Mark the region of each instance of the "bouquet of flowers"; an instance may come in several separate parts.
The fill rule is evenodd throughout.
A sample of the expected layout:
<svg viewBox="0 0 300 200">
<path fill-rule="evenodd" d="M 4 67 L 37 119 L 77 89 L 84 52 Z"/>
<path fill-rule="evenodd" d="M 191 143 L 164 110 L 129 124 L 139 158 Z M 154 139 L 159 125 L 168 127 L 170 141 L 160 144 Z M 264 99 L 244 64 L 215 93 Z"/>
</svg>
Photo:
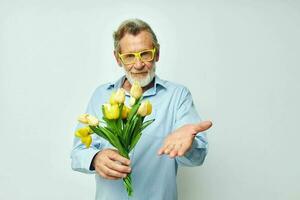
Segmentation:
<svg viewBox="0 0 300 200">
<path fill-rule="evenodd" d="M 88 148 L 90 147 L 92 140 L 91 134 L 96 134 L 106 140 L 119 151 L 120 155 L 129 159 L 129 153 L 135 146 L 139 140 L 142 134 L 142 131 L 154 121 L 154 119 L 149 120 L 144 122 L 145 117 L 151 114 L 152 110 L 152 106 L 149 100 L 142 101 L 142 89 L 138 83 L 135 81 L 130 90 L 130 108 L 124 104 L 125 100 L 125 90 L 121 88 L 114 92 L 112 94 L 108 103 L 102 105 L 103 121 L 96 118 L 96 117 L 86 113 L 79 116 L 78 121 L 87 125 L 79 129 L 75 132 L 75 136 L 79 137 L 82 143 Z M 131 172 L 127 177 L 123 178 L 124 185 L 129 196 L 132 196 L 133 192 L 131 177 Z"/>
</svg>

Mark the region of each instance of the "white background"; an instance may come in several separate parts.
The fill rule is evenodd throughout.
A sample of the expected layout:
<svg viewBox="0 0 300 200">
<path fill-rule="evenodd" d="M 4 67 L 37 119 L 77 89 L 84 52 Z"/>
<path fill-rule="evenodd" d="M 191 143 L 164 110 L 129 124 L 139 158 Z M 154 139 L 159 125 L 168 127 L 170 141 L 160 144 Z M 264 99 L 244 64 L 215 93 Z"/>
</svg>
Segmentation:
<svg viewBox="0 0 300 200">
<path fill-rule="evenodd" d="M 76 1 L 72 0 L 38 1 L 18 1 L 0 0 L 0 7 L 0 163 L 0 199 L 27 200 L 63 200 L 70 199 L 77 200 L 94 198 L 95 185 L 93 176 L 71 171 L 69 154 L 71 150 L 73 133 L 78 115 L 84 112 L 88 101 L 96 86 L 116 79 L 123 74 L 121 68 L 114 62 L 112 33 L 123 20 L 134 17 L 141 18 L 150 24 L 156 33 L 161 46 L 161 59 L 157 65 L 157 74 L 162 78 L 186 85 L 192 92 L 195 104 L 203 119 L 212 119 L 214 126 L 208 133 L 210 146 L 208 156 L 203 166 L 194 168 L 180 168 L 178 176 L 179 199 L 186 200 L 198 199 L 213 200 L 284 200 L 300 200 L 299 121 L 299 96 L 300 5 L 299 1 L 182 1 Z"/>
</svg>

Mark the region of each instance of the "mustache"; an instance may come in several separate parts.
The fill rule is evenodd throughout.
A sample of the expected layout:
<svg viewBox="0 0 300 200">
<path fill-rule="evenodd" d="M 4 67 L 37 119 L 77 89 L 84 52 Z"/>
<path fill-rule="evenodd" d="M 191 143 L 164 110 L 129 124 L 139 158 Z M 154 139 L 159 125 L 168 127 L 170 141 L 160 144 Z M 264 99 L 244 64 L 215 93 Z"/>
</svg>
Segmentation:
<svg viewBox="0 0 300 200">
<path fill-rule="evenodd" d="M 130 73 L 134 74 L 138 74 L 149 73 L 149 71 L 138 72 L 134 72 L 130 71 Z"/>
<path fill-rule="evenodd" d="M 152 70 L 144 69 L 144 71 L 134 71 L 137 69 L 132 68 L 128 69 L 124 68 L 126 72 L 127 70 L 128 73 L 135 74 L 140 74 L 144 73 L 148 73 Z"/>
</svg>

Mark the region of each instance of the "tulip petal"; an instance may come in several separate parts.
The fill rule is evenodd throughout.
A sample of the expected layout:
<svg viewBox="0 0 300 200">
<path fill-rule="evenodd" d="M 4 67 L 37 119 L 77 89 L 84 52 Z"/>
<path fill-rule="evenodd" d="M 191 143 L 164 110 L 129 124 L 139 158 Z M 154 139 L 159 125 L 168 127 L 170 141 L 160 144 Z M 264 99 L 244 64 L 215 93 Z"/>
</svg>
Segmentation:
<svg viewBox="0 0 300 200">
<path fill-rule="evenodd" d="M 81 138 L 81 142 L 86 145 L 87 148 L 89 148 L 92 142 L 92 138 L 89 134 L 88 136 L 84 137 Z"/>
<path fill-rule="evenodd" d="M 125 101 L 125 90 L 123 88 L 119 88 L 121 89 L 118 89 L 115 95 L 115 101 L 120 104 L 124 103 Z"/>
<path fill-rule="evenodd" d="M 116 99 L 115 101 L 116 92 L 112 92 L 110 99 L 110 101 L 109 101 L 111 105 L 117 104 Z"/>
<path fill-rule="evenodd" d="M 87 118 L 88 124 L 91 126 L 97 126 L 99 124 L 99 120 L 95 117 L 91 115 L 88 115 Z"/>
<path fill-rule="evenodd" d="M 78 117 L 78 121 L 84 124 L 88 124 L 87 116 L 90 114 L 84 113 L 86 114 L 82 114 Z"/>
<path fill-rule="evenodd" d="M 94 132 L 89 128 L 91 127 L 86 126 L 81 128 L 80 128 L 75 132 L 75 136 L 80 137 L 80 138 L 85 137 L 91 134 L 92 133 Z"/>
<path fill-rule="evenodd" d="M 136 99 L 139 99 L 142 95 L 143 92 L 141 87 L 139 83 L 136 81 L 135 81 L 132 86 L 130 91 L 130 95 Z"/>
</svg>

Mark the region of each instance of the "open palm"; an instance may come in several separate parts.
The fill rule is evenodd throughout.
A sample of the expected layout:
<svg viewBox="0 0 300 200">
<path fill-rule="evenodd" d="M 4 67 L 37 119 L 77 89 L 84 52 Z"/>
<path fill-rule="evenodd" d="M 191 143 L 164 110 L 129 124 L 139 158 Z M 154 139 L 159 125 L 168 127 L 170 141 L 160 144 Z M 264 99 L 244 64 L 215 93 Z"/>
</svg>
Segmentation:
<svg viewBox="0 0 300 200">
<path fill-rule="evenodd" d="M 165 154 L 171 156 L 169 157 L 173 158 L 177 156 L 183 156 L 191 147 L 194 139 L 196 135 L 200 132 L 202 132 L 208 129 L 212 126 L 212 122 L 210 121 L 205 121 L 195 124 L 188 124 L 181 127 L 177 129 L 172 133 L 167 136 L 164 141 L 164 145 L 159 149 L 158 154 L 159 155 Z"/>
</svg>

